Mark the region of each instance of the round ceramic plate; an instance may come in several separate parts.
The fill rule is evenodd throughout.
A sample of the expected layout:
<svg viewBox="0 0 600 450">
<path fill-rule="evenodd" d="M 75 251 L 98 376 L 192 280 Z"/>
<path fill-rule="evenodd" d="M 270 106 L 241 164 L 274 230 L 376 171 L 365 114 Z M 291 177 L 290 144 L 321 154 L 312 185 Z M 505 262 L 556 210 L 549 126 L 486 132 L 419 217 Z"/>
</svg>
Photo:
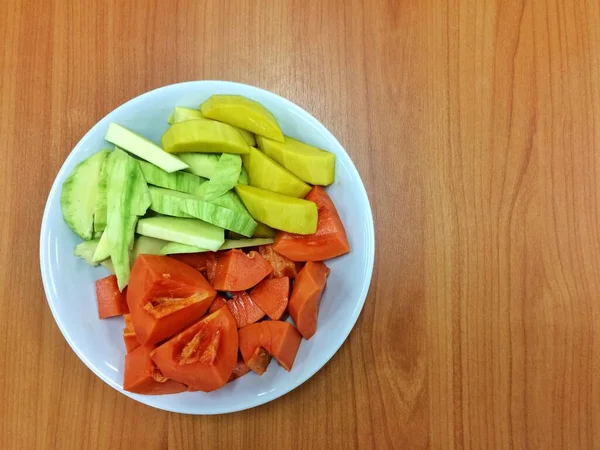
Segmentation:
<svg viewBox="0 0 600 450">
<path fill-rule="evenodd" d="M 48 302 L 56 322 L 69 344 L 82 361 L 97 375 L 112 387 L 135 400 L 160 409 L 188 414 L 216 414 L 242 410 L 269 402 L 291 391 L 316 373 L 338 350 L 352 329 L 362 309 L 371 280 L 374 257 L 374 232 L 372 214 L 363 183 L 349 156 L 336 139 L 324 126 L 302 108 L 279 96 L 253 86 L 221 81 L 196 81 L 166 86 L 144 94 L 120 106 L 95 125 L 74 148 L 57 175 L 48 198 L 42 222 L 40 241 L 40 260 L 43 282 Z M 81 240 L 63 222 L 60 205 L 61 188 L 66 177 L 79 162 L 109 145 L 103 139 L 109 123 L 116 122 L 157 142 L 168 127 L 167 118 L 175 106 L 197 107 L 213 94 L 239 94 L 260 102 L 274 114 L 285 134 L 336 154 L 336 182 L 326 189 L 334 202 L 346 228 L 351 248 L 351 253 L 327 262 L 331 270 L 320 307 L 317 332 L 311 339 L 302 341 L 292 370 L 288 373 L 273 360 L 265 374 L 261 376 L 251 373 L 212 393 L 193 392 L 159 396 L 138 395 L 122 390 L 125 349 L 122 338 L 123 318 L 100 320 L 97 315 L 94 281 L 108 274 L 102 267 L 91 267 L 73 255 L 73 249 Z"/>
</svg>

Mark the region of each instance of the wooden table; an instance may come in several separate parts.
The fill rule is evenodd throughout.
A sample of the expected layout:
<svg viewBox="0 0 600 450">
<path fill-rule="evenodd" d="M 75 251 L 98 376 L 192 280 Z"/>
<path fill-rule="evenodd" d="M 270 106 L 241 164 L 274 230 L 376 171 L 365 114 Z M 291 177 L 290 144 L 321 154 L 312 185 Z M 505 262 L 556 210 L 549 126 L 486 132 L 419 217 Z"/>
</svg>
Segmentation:
<svg viewBox="0 0 600 450">
<path fill-rule="evenodd" d="M 0 10 L 0 134 L 2 138 L 0 192 L 0 448 L 6 449 L 337 448 L 487 448 L 576 449 L 600 446 L 600 6 L 597 0 L 480 1 L 476 0 L 186 1 L 3 0 Z M 70 149 L 95 122 L 129 98 L 167 83 L 200 79 L 234 80 L 259 86 L 285 96 L 313 113 L 340 139 L 354 160 L 365 182 L 374 210 L 378 247 L 372 287 L 361 317 L 347 342 L 322 371 L 286 397 L 249 411 L 217 417 L 193 417 L 167 413 L 138 404 L 108 387 L 87 369 L 64 342 L 45 301 L 38 266 L 38 237 L 42 212 L 51 183 Z"/>
</svg>

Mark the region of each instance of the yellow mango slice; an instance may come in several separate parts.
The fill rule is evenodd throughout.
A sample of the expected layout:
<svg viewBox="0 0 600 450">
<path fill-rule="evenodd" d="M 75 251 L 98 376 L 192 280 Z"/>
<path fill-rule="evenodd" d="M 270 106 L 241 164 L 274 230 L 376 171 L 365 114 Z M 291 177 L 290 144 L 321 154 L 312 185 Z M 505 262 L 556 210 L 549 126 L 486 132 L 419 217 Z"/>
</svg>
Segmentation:
<svg viewBox="0 0 600 450">
<path fill-rule="evenodd" d="M 238 185 L 235 189 L 240 198 L 254 219 L 276 229 L 292 233 L 307 235 L 315 233 L 317 227 L 318 211 L 316 203 L 305 200 L 282 195 L 269 191 L 250 186 L 242 185 Z"/>
<path fill-rule="evenodd" d="M 257 140 L 259 146 L 264 153 L 285 168 L 304 181 L 313 185 L 327 186 L 333 183 L 335 179 L 335 156 L 334 154 L 286 136 L 283 143 L 259 136 Z"/>
<path fill-rule="evenodd" d="M 239 95 L 213 95 L 199 107 L 205 117 L 223 122 L 233 126 L 247 130 L 257 135 L 266 137 L 283 143 L 284 138 L 277 121 L 271 112 L 270 112 L 259 103 Z"/>
<path fill-rule="evenodd" d="M 173 124 L 185 121 L 199 119 L 206 119 L 202 113 L 199 109 L 195 109 L 184 107 L 176 106 L 172 114 L 172 117 L 169 123 Z M 248 145 L 252 146 L 256 146 L 256 142 L 254 134 L 246 130 L 240 128 L 234 127 L 242 136 Z"/>
<path fill-rule="evenodd" d="M 304 198 L 312 188 L 286 169 L 281 166 L 267 156 L 263 152 L 251 146 L 249 153 L 242 156 L 243 165 L 248 173 L 249 185 L 268 190 L 292 197 Z"/>
<path fill-rule="evenodd" d="M 162 137 L 162 146 L 165 151 L 171 153 L 193 152 L 206 153 L 228 153 L 241 154 L 248 153 L 250 148 L 236 129 L 226 124 L 206 119 L 196 119 L 173 124 L 165 133 Z"/>
</svg>

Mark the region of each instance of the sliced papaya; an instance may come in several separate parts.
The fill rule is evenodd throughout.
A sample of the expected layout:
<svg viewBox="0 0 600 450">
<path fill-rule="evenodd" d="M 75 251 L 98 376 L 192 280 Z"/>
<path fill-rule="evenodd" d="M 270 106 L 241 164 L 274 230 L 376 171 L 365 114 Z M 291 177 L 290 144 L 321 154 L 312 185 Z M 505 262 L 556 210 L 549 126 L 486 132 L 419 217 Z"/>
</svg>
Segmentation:
<svg viewBox="0 0 600 450">
<path fill-rule="evenodd" d="M 258 252 L 252 251 L 247 254 L 237 248 L 218 255 L 213 284 L 214 288 L 221 291 L 241 291 L 249 289 L 253 287 L 272 272 L 272 267 Z"/>
<path fill-rule="evenodd" d="M 187 387 L 181 383 L 165 377 L 155 365 L 150 357 L 151 347 L 144 346 L 140 346 L 127 354 L 125 358 L 125 367 L 124 374 L 123 389 L 132 392 L 140 394 L 151 395 L 171 394 L 186 391 Z"/>
<path fill-rule="evenodd" d="M 256 305 L 273 320 L 279 320 L 283 315 L 287 308 L 289 299 L 290 280 L 287 276 L 279 278 L 265 279 L 252 289 L 250 296 Z"/>
<path fill-rule="evenodd" d="M 166 256 L 148 255 L 139 255 L 133 267 L 128 291 L 127 300 L 131 314 L 131 318 L 136 335 L 141 344 L 154 344 L 172 336 L 202 317 L 209 307 L 216 295 L 215 291 L 200 272 L 181 262 Z"/>
<path fill-rule="evenodd" d="M 317 262 L 309 261 L 299 273 L 294 285 L 288 307 L 289 312 L 298 329 L 304 338 L 308 339 L 313 336 L 316 331 L 319 305 L 326 284 L 326 280 L 330 270 L 321 262 Z"/>
<path fill-rule="evenodd" d="M 301 340 L 301 336 L 297 329 L 289 323 L 280 321 L 264 321 L 249 325 L 239 330 L 239 347 L 245 362 L 255 373 L 262 374 L 266 369 L 265 362 L 268 359 L 262 349 L 275 358 L 281 366 L 290 371 L 293 365 Z"/>
<path fill-rule="evenodd" d="M 238 334 L 235 320 L 228 308 L 223 307 L 192 325 L 154 350 L 151 354 L 152 359 L 164 375 L 187 385 L 190 390 L 198 390 L 209 392 L 218 389 L 227 383 L 232 374 L 237 361 L 238 351 Z"/>
</svg>

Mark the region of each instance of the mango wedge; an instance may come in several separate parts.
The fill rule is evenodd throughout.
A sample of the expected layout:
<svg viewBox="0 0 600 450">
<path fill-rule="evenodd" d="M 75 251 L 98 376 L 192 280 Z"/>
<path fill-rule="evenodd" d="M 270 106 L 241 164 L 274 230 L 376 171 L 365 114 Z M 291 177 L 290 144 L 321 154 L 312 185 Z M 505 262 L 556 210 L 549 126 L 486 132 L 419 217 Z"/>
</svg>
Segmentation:
<svg viewBox="0 0 600 450">
<path fill-rule="evenodd" d="M 304 181 L 313 185 L 327 186 L 333 183 L 335 179 L 335 155 L 331 153 L 296 140 L 287 136 L 284 137 L 284 142 L 282 143 L 259 136 L 257 140 L 259 146 L 264 153 L 285 168 Z"/>
<path fill-rule="evenodd" d="M 226 153 L 243 154 L 248 153 L 250 148 L 236 129 L 226 124 L 206 119 L 196 119 L 173 124 L 165 133 L 162 138 L 162 145 L 165 151 L 169 153 L 193 152 L 206 153 Z"/>
<path fill-rule="evenodd" d="M 271 112 L 270 112 L 259 103 L 239 95 L 213 95 L 204 103 L 200 107 L 202 113 L 205 117 L 223 122 L 233 126 L 247 130 L 257 135 L 266 137 L 281 142 L 285 141 L 283 135 L 276 119 Z"/>
<path fill-rule="evenodd" d="M 169 120 L 170 124 L 178 123 L 190 120 L 202 119 L 206 119 L 202 113 L 199 109 L 195 109 L 184 107 L 176 106 Z M 242 136 L 248 145 L 252 146 L 256 146 L 256 142 L 254 134 L 246 130 L 240 128 L 234 127 Z"/>
<path fill-rule="evenodd" d="M 317 227 L 318 211 L 315 203 L 305 200 L 282 195 L 269 191 L 250 186 L 238 185 L 235 190 L 254 219 L 276 229 L 293 233 L 306 235 L 315 233 Z"/>
<path fill-rule="evenodd" d="M 303 198 L 310 192 L 311 187 L 286 169 L 281 166 L 267 156 L 262 152 L 254 147 L 250 147 L 250 152 L 242 157 L 243 165 L 248 173 L 249 185 L 289 196 L 299 198 Z"/>
</svg>

